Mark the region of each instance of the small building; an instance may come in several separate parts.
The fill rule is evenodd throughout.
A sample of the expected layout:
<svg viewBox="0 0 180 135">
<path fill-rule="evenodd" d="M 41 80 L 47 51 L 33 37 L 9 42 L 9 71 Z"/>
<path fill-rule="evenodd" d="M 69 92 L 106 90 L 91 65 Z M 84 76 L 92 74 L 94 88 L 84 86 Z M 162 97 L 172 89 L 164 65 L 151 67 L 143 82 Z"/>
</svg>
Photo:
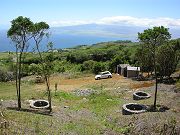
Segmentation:
<svg viewBox="0 0 180 135">
<path fill-rule="evenodd" d="M 124 77 L 124 73 L 127 73 L 123 71 L 126 71 L 126 67 L 131 66 L 128 64 L 120 64 L 118 65 L 117 66 L 116 72 L 120 75 L 123 75 Z M 126 75 L 125 74 L 125 76 L 126 76 Z"/>
<path fill-rule="evenodd" d="M 129 66 L 125 68 L 127 69 L 124 70 L 124 72 L 128 72 L 123 74 L 127 76 L 123 76 L 126 77 L 130 78 L 134 77 L 138 77 L 140 71 L 140 67 L 133 67 Z"/>
</svg>

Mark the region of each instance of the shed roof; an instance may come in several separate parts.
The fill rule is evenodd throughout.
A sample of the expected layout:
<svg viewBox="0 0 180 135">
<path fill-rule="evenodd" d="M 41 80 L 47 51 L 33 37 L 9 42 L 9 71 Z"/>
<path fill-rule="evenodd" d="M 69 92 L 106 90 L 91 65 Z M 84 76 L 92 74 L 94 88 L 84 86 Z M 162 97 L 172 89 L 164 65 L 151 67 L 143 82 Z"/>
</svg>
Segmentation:
<svg viewBox="0 0 180 135">
<path fill-rule="evenodd" d="M 117 66 L 121 66 L 119 67 L 124 68 L 130 66 L 129 64 L 120 64 Z"/>
<path fill-rule="evenodd" d="M 127 69 L 127 70 L 136 71 L 140 71 L 140 67 L 132 67 L 128 66 Z"/>
</svg>

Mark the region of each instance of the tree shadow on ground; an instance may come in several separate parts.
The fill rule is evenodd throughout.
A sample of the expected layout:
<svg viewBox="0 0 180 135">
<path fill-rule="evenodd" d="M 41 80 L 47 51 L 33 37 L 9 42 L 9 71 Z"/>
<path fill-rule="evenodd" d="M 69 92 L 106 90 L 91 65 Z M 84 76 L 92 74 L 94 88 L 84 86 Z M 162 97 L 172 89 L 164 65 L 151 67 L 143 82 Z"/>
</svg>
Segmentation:
<svg viewBox="0 0 180 135">
<path fill-rule="evenodd" d="M 170 108 L 164 105 L 156 105 L 156 109 L 155 110 L 154 105 L 147 105 L 147 112 L 165 112 L 170 109 Z"/>
<path fill-rule="evenodd" d="M 27 108 L 23 108 L 19 109 L 16 107 L 7 107 L 6 109 L 10 110 L 14 110 L 18 111 L 27 112 L 31 113 L 44 115 L 51 116 L 52 116 L 52 112 L 51 112 L 47 109 L 39 109 Z"/>
<path fill-rule="evenodd" d="M 177 79 L 171 77 L 169 78 L 158 79 L 158 83 L 161 83 L 169 85 L 174 85 L 177 81 Z"/>
</svg>

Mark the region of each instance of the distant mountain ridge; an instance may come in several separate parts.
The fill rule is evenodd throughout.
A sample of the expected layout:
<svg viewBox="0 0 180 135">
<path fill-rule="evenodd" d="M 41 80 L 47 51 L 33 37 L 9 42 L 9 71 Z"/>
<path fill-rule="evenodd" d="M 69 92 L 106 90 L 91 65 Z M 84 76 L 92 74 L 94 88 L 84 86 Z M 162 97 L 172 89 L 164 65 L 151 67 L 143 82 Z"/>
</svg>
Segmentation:
<svg viewBox="0 0 180 135">
<path fill-rule="evenodd" d="M 148 28 L 143 27 L 129 26 L 107 25 L 89 24 L 88 24 L 84 24 L 86 25 L 67 26 L 63 27 L 52 27 L 50 30 L 51 34 L 50 41 L 54 42 L 54 47 L 58 49 L 59 48 L 66 48 L 73 47 L 79 45 L 89 45 L 94 44 L 100 42 L 112 41 L 119 40 L 126 40 L 137 41 L 137 33 L 139 32 L 143 32 L 143 30 Z M 0 51 L 14 51 L 14 49 L 13 44 L 12 44 L 10 39 L 7 38 L 7 30 L 0 30 Z M 172 38 L 179 38 L 180 36 L 180 29 L 169 29 L 170 33 L 172 34 Z M 46 44 L 45 40 L 42 44 Z"/>
</svg>

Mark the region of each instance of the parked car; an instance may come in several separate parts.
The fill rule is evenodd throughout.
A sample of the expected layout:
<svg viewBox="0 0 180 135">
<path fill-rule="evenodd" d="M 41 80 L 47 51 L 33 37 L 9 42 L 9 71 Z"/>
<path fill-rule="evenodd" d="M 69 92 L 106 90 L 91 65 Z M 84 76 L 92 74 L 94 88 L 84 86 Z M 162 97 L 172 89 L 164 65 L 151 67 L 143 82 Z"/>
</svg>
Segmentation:
<svg viewBox="0 0 180 135">
<path fill-rule="evenodd" d="M 108 71 L 104 71 L 106 72 L 101 72 L 97 75 L 95 76 L 95 80 L 98 80 L 106 78 L 112 78 L 112 74 Z"/>
</svg>

